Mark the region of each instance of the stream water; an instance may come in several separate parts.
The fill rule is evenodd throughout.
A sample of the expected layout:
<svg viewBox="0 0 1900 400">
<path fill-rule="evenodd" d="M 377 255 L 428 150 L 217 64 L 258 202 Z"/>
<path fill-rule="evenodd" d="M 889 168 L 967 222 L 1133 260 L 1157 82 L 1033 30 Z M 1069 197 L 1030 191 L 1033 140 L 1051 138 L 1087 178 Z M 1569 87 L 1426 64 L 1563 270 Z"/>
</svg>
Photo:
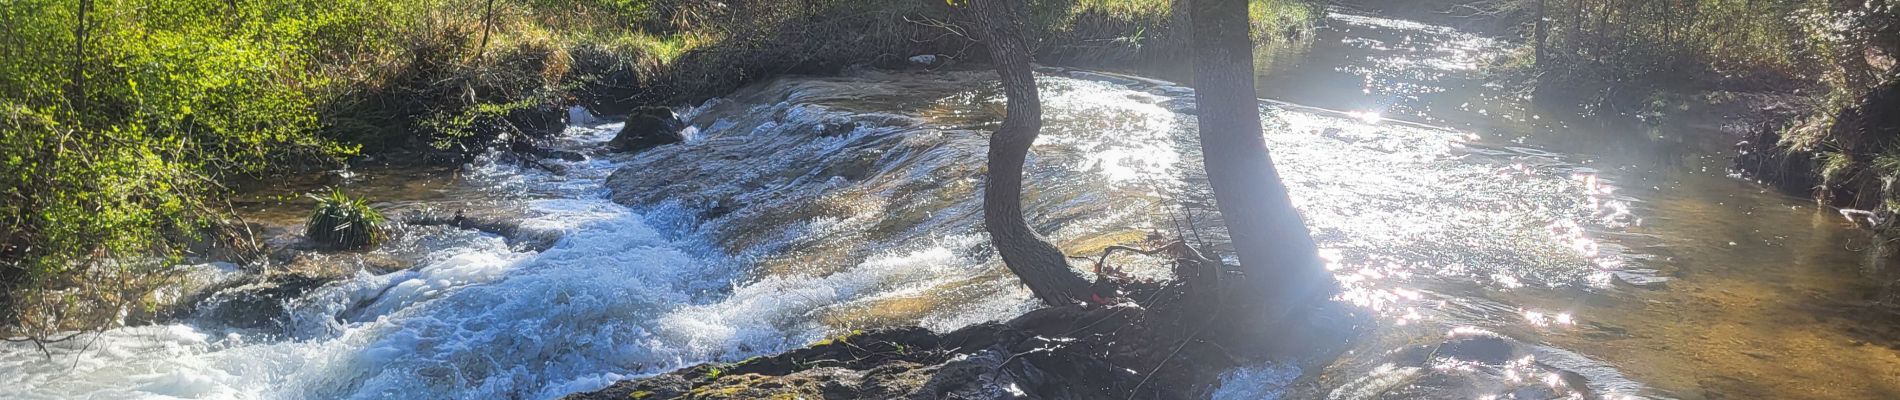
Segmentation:
<svg viewBox="0 0 1900 400">
<path fill-rule="evenodd" d="M 0 346 L 0 398 L 548 398 L 708 360 L 732 361 L 800 346 L 849 330 L 918 323 L 939 331 L 1018 315 L 1035 305 L 986 247 L 977 197 L 987 132 L 1000 119 L 1002 100 L 987 72 L 852 72 L 839 77 L 782 78 L 679 112 L 691 125 L 688 142 L 630 155 L 603 151 L 618 123 L 572 126 L 549 146 L 585 153 L 586 161 L 546 160 L 559 174 L 490 154 L 458 170 L 362 171 L 332 181 L 281 184 L 242 208 L 265 225 L 292 227 L 308 205 L 271 197 L 331 184 L 378 199 L 385 210 L 433 209 L 515 220 L 523 230 L 558 236 L 548 247 L 444 226 L 407 229 L 383 248 L 356 255 L 312 255 L 302 260 L 352 272 L 289 300 L 274 325 L 237 324 L 209 311 L 160 325 L 120 328 L 39 349 L 19 342 Z M 1869 292 L 1858 251 L 1869 241 L 1835 213 L 1727 176 L 1723 134 L 1693 127 L 1639 126 L 1518 109 L 1509 92 L 1480 84 L 1477 67 L 1509 45 L 1449 28 L 1335 12 L 1304 61 L 1264 77 L 1262 95 L 1303 105 L 1263 102 L 1268 141 L 1294 196 L 1346 290 L 1339 299 L 1366 308 L 1377 323 L 1345 356 L 1316 372 L 1277 363 L 1243 368 L 1226 376 L 1220 398 L 1582 397 L 1599 398 L 1900 398 L 1900 352 L 1867 335 L 1849 306 Z M 1027 170 L 1029 219 L 1073 255 L 1179 228 L 1180 199 L 1204 196 L 1187 89 L 1076 71 L 1045 70 L 1040 78 L 1048 122 Z M 1503 364 L 1400 356 L 1418 346 L 1477 331 L 1500 334 L 1522 352 Z M 1133 257 L 1116 261 L 1135 274 L 1165 275 L 1163 261 Z M 228 279 L 242 272 L 202 265 L 204 280 Z"/>
</svg>

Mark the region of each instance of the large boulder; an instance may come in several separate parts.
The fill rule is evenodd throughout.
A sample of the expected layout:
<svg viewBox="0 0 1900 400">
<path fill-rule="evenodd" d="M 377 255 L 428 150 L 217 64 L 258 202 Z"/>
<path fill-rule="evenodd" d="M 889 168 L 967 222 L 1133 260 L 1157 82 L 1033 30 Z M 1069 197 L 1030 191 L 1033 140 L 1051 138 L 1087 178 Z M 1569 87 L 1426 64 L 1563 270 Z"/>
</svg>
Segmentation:
<svg viewBox="0 0 1900 400">
<path fill-rule="evenodd" d="M 616 151 L 636 152 L 663 145 L 684 141 L 683 131 L 686 126 L 684 122 L 677 118 L 670 109 L 659 107 L 646 107 L 633 110 L 622 129 L 608 145 Z"/>
</svg>

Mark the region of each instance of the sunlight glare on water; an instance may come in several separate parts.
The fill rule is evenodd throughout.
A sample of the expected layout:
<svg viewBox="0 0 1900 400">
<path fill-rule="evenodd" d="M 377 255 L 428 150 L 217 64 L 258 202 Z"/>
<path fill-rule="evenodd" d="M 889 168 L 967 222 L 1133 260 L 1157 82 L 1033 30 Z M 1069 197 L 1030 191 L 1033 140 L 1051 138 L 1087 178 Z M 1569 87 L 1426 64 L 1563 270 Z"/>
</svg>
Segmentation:
<svg viewBox="0 0 1900 400">
<path fill-rule="evenodd" d="M 841 332 L 911 324 L 941 331 L 1019 315 L 1037 304 L 994 257 L 981 228 L 982 157 L 1004 102 L 989 72 L 850 72 L 844 76 L 779 78 L 684 111 L 690 139 L 629 156 L 598 151 L 619 125 L 574 128 L 556 145 L 590 155 L 557 174 L 485 158 L 461 171 L 483 190 L 506 193 L 523 226 L 559 232 L 562 239 L 544 251 L 521 248 L 493 235 L 453 231 L 419 244 L 419 263 L 396 271 L 357 273 L 292 301 L 292 332 L 223 329 L 200 319 L 109 331 L 86 341 L 55 344 L 50 362 L 24 343 L 0 344 L 0 397 L 11 398 L 547 398 L 699 362 L 730 361 L 792 348 Z M 1651 376 L 1683 389 L 1693 350 L 1744 368 L 1753 356 L 1724 356 L 1780 338 L 1734 323 L 1748 304 L 1694 306 L 1708 298 L 1739 302 L 1780 289 L 1677 291 L 1696 284 L 1663 268 L 1679 259 L 1743 260 L 1730 245 L 1714 252 L 1658 246 L 1662 240 L 1731 240 L 1661 210 L 1730 221 L 1730 207 L 1677 199 L 1619 168 L 1593 166 L 1576 156 L 1460 130 L 1409 123 L 1407 116 L 1495 106 L 1433 108 L 1419 99 L 1484 62 L 1502 44 L 1451 29 L 1414 22 L 1332 13 L 1335 23 L 1368 37 L 1340 43 L 1377 56 L 1339 64 L 1352 82 L 1326 86 L 1315 102 L 1347 113 L 1281 103 L 1264 104 L 1265 139 L 1291 194 L 1343 289 L 1336 299 L 1369 311 L 1378 325 L 1339 361 L 1312 372 L 1269 362 L 1225 374 L 1214 398 L 1481 398 L 1517 393 L 1562 398 L 1588 390 L 1602 398 L 1652 395 Z M 1098 255 L 1104 246 L 1180 232 L 1182 203 L 1209 203 L 1192 114 L 1192 91 L 1164 84 L 1122 86 L 1056 70 L 1043 70 L 1045 128 L 1025 169 L 1025 210 L 1038 229 L 1069 254 Z M 1166 277 L 1165 261 L 1127 260 L 1131 274 Z M 1189 223 L 1219 241 L 1220 226 L 1203 208 Z M 1692 325 L 1671 319 L 1711 316 L 1723 324 Z M 1747 343 L 1689 337 L 1726 335 L 1753 340 Z M 1774 209 L 1787 208 L 1783 198 L 1756 199 Z"/>
</svg>

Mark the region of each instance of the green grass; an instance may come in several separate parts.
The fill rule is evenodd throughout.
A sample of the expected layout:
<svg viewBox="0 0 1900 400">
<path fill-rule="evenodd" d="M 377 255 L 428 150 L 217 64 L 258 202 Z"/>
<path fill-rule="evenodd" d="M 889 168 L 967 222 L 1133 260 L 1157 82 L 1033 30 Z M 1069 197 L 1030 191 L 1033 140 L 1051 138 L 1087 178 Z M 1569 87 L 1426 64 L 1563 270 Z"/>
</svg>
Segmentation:
<svg viewBox="0 0 1900 400">
<path fill-rule="evenodd" d="M 704 45 L 711 39 L 693 34 L 654 35 L 643 32 L 632 32 L 612 38 L 610 43 L 614 48 L 631 53 L 648 55 L 653 60 L 663 64 L 670 63 L 689 51 Z"/>
<path fill-rule="evenodd" d="M 1844 152 L 1832 151 L 1818 153 L 1817 157 L 1821 160 L 1822 168 L 1821 174 L 1825 181 L 1831 182 L 1842 178 L 1843 174 L 1851 170 L 1854 165 L 1854 161 L 1852 156 Z"/>
<path fill-rule="evenodd" d="M 318 202 L 306 224 L 305 234 L 307 238 L 321 245 L 344 249 L 356 249 L 378 244 L 386 238 L 386 220 L 382 214 L 370 206 L 366 199 L 347 196 L 340 190 L 334 190 L 327 196 L 310 196 Z"/>
</svg>

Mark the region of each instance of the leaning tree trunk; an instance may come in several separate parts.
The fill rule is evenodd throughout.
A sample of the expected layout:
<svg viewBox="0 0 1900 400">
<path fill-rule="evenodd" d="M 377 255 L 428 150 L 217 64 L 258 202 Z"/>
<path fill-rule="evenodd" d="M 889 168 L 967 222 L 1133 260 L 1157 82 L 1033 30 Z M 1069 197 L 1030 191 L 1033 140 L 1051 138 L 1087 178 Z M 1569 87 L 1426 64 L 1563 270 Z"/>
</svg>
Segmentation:
<svg viewBox="0 0 1900 400">
<path fill-rule="evenodd" d="M 1088 298 L 1089 284 L 1069 266 L 1064 254 L 1029 227 L 1023 215 L 1021 198 L 1023 169 L 1029 149 L 1038 135 L 1042 123 L 1039 97 L 1029 61 L 1030 54 L 1023 36 L 1024 29 L 1017 15 L 1021 8 L 1018 0 L 971 0 L 969 5 L 978 26 L 979 38 L 984 41 L 999 75 L 1007 98 L 1006 117 L 1002 125 L 990 138 L 987 179 L 983 195 L 984 223 L 994 245 L 1007 267 L 1025 283 L 1035 296 L 1048 305 L 1064 305 Z"/>
<path fill-rule="evenodd" d="M 1220 212 L 1247 278 L 1229 298 L 1237 303 L 1229 304 L 1269 323 L 1281 321 L 1291 310 L 1333 293 L 1333 282 L 1320 263 L 1314 241 L 1294 207 L 1265 145 L 1258 104 L 1254 91 L 1253 47 L 1249 35 L 1248 0 L 1192 0 L 1194 81 L 1200 138 L 1205 167 Z"/>
</svg>

